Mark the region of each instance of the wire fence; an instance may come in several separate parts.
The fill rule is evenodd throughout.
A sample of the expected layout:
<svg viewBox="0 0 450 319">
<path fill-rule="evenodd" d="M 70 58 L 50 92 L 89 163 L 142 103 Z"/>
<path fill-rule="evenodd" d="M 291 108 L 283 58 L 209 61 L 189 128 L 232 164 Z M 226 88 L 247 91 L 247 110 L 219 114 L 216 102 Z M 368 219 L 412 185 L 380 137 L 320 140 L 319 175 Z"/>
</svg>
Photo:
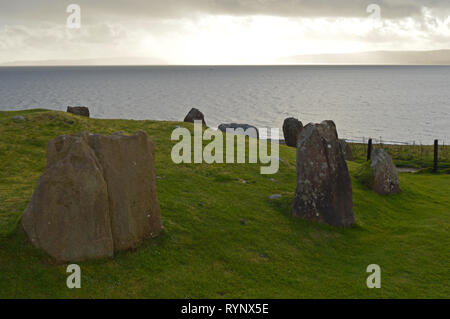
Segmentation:
<svg viewBox="0 0 450 319">
<path fill-rule="evenodd" d="M 411 141 L 406 142 L 402 141 L 396 141 L 384 140 L 381 138 L 372 138 L 372 142 L 373 148 L 382 148 L 386 150 L 398 165 L 403 166 L 411 166 L 421 168 L 433 166 L 434 158 L 434 145 L 432 145 L 434 141 L 430 141 L 430 144 L 422 144 L 421 142 Z M 367 159 L 368 142 L 369 138 L 362 137 L 360 138 L 353 138 L 345 139 L 348 143 L 356 160 L 362 161 Z M 439 168 L 450 168 L 450 147 L 443 141 L 439 141 L 438 152 L 438 156 Z"/>
<path fill-rule="evenodd" d="M 426 143 L 422 143 L 422 141 L 417 141 L 413 140 L 409 141 L 398 141 L 386 140 L 382 139 L 382 137 L 377 138 L 361 137 L 355 137 L 353 138 L 345 138 L 345 139 L 348 143 L 367 144 L 369 139 L 372 139 L 372 143 L 375 144 L 399 145 L 408 145 L 415 146 L 420 145 L 427 146 L 432 145 L 434 144 L 434 140 L 430 140 L 428 144 Z M 443 141 L 439 141 L 439 145 L 446 146 L 447 144 Z"/>
</svg>

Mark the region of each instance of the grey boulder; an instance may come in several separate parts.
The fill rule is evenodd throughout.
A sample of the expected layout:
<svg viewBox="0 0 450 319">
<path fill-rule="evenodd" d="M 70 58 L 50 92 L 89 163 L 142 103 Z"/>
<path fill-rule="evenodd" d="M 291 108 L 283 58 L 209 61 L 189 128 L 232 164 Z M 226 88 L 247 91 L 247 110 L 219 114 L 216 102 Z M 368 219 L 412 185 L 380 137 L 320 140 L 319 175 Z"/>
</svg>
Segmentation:
<svg viewBox="0 0 450 319">
<path fill-rule="evenodd" d="M 67 108 L 67 112 L 72 114 L 81 116 L 90 117 L 90 113 L 88 107 L 83 106 L 79 106 L 71 107 L 73 106 L 68 106 Z"/>
<path fill-rule="evenodd" d="M 255 138 L 259 138 L 259 132 L 257 128 L 255 126 L 247 124 L 229 123 L 223 123 L 218 126 L 218 129 L 223 132 L 226 132 L 227 129 L 230 129 L 235 130 L 234 133 L 239 134 L 245 134 L 251 137 Z"/>
<path fill-rule="evenodd" d="M 199 110 L 195 108 L 192 108 L 188 113 L 184 119 L 184 122 L 189 122 L 194 123 L 194 121 L 202 121 L 202 124 L 206 126 L 206 123 L 204 118 L 204 114 Z"/>
<path fill-rule="evenodd" d="M 400 191 L 398 175 L 397 169 L 390 156 L 384 149 L 374 149 L 372 155 L 371 163 L 370 166 L 372 170 L 373 186 L 374 191 L 378 193 L 383 195 L 392 194 L 398 193 Z"/>
<path fill-rule="evenodd" d="M 25 117 L 18 115 L 20 116 L 13 116 L 11 119 L 16 122 L 22 122 L 26 120 Z"/>
<path fill-rule="evenodd" d="M 303 124 L 298 119 L 291 117 L 290 118 L 286 118 L 283 123 L 283 130 L 284 138 L 286 145 L 293 147 L 297 147 L 297 145 L 298 139 L 303 129 Z"/>
</svg>

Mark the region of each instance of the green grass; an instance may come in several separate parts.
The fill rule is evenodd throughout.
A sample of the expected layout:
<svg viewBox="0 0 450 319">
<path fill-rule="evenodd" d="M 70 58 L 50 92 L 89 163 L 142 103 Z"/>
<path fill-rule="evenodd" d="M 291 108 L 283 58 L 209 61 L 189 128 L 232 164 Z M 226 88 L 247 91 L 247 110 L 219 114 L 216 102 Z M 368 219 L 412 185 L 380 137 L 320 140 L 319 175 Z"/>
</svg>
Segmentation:
<svg viewBox="0 0 450 319">
<path fill-rule="evenodd" d="M 178 125 L 192 129 L 192 125 L 186 123 L 143 121 L 87 119 L 60 112 L 35 110 L 16 112 L 0 112 L 0 297 L 7 298 L 381 298 L 449 298 L 449 266 L 450 176 L 445 174 L 400 174 L 401 193 L 393 196 L 379 196 L 354 178 L 360 167 L 359 163 L 348 162 L 353 184 L 354 209 L 357 225 L 350 229 L 338 229 L 290 217 L 290 206 L 295 190 L 295 149 L 280 145 L 280 157 L 284 160 L 277 175 L 259 175 L 259 164 L 188 164 L 174 165 L 169 157 L 174 142 L 170 141 L 171 131 Z M 18 227 L 20 217 L 30 199 L 38 178 L 45 168 L 45 146 L 50 139 L 62 134 L 76 133 L 82 130 L 106 134 L 119 131 L 131 134 L 138 130 L 144 130 L 155 141 L 158 196 L 165 230 L 158 239 L 145 241 L 137 250 L 119 253 L 112 259 L 80 263 L 82 271 L 82 288 L 70 290 L 66 286 L 66 265 L 56 265 L 43 253 L 33 248 Z M 381 289 L 367 289 L 366 284 L 366 267 L 373 263 L 381 265 Z M 11 121 L 13 115 L 25 115 L 26 122 Z M 269 200 L 270 194 L 283 194 L 281 199 Z M 247 222 L 241 226 L 240 218 Z M 70 119 L 73 125 L 65 123 Z"/>
</svg>

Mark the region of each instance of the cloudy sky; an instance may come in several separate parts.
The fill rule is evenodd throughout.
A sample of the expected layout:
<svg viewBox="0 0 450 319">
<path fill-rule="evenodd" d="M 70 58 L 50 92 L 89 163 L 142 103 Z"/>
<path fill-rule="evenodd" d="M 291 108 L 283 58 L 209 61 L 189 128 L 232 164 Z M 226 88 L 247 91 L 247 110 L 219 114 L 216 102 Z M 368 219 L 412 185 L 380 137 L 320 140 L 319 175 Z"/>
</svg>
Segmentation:
<svg viewBox="0 0 450 319">
<path fill-rule="evenodd" d="M 287 57 L 304 54 L 333 53 L 347 53 L 384 50 L 429 50 L 450 49 L 450 0 L 253 0 L 69 0 L 0 0 L 0 63 L 15 61 L 95 59 L 104 58 L 146 58 L 157 63 L 180 64 L 273 64 Z M 71 13 L 67 13 L 67 7 L 71 4 L 78 4 L 81 10 L 81 28 L 67 28 L 67 21 Z"/>
</svg>

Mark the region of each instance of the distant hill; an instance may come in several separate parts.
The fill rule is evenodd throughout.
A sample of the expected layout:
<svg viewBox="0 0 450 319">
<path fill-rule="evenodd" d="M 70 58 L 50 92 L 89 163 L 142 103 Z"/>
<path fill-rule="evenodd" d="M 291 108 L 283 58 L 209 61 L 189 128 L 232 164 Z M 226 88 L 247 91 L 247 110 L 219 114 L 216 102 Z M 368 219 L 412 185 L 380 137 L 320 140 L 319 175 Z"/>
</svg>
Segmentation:
<svg viewBox="0 0 450 319">
<path fill-rule="evenodd" d="M 332 54 L 320 54 L 298 55 L 278 59 L 275 64 L 280 64 L 333 65 L 450 65 L 450 50 L 437 50 L 433 51 L 378 51 L 354 53 Z M 100 66 L 127 65 L 167 65 L 168 62 L 158 58 L 132 57 L 119 57 L 115 58 L 95 58 L 91 59 L 53 60 L 23 61 L 16 61 L 0 64 L 0 66 L 92 66 L 96 65 Z"/>
<path fill-rule="evenodd" d="M 286 64 L 355 64 L 360 65 L 364 64 L 375 65 L 380 65 L 384 64 L 391 65 L 450 65 L 450 50 L 437 50 L 435 51 L 379 51 L 355 53 L 343 54 L 327 54 L 305 55 L 298 55 L 279 59 L 279 63 Z"/>
<path fill-rule="evenodd" d="M 168 63 L 158 58 L 127 57 L 118 57 L 116 58 L 99 58 L 91 59 L 55 60 L 22 61 L 16 61 L 0 64 L 0 66 L 92 66 L 96 65 L 100 66 L 117 65 L 163 65 Z"/>
</svg>

